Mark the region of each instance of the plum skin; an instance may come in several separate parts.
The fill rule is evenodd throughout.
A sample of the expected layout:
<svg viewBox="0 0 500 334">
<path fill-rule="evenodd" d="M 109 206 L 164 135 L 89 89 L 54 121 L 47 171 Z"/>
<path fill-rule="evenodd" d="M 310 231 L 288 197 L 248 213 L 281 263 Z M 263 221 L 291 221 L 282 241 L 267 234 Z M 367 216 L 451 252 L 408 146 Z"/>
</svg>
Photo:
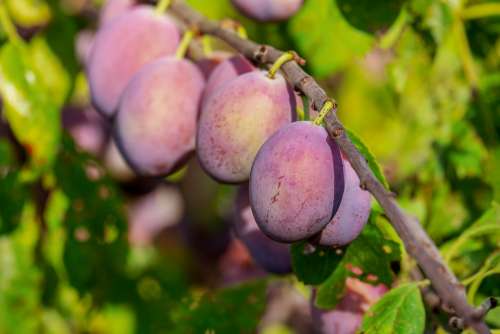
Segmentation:
<svg viewBox="0 0 500 334">
<path fill-rule="evenodd" d="M 244 56 L 240 55 L 235 55 L 219 63 L 213 70 L 208 79 L 204 94 L 203 100 L 205 101 L 219 89 L 236 78 L 241 75 L 255 70 L 255 68 Z"/>
<path fill-rule="evenodd" d="M 301 7 L 303 3 L 303 0 L 232 0 L 232 4 L 245 15 L 255 20 L 262 22 L 272 22 L 286 20 L 295 14 Z"/>
<path fill-rule="evenodd" d="M 116 142 L 126 161 L 138 174 L 146 176 L 166 176 L 173 172 L 182 165 L 194 150 L 197 118 L 199 105 L 204 86 L 204 79 L 198 68 L 188 60 L 181 60 L 171 57 L 167 57 L 148 64 L 134 77 L 124 91 L 116 117 L 114 131 Z"/>
<path fill-rule="evenodd" d="M 148 63 L 161 57 L 174 54 L 179 43 L 179 32 L 173 21 L 167 15 L 159 16 L 148 6 L 137 6 L 114 19 L 100 29 L 96 35 L 90 56 L 87 71 L 92 100 L 97 110 L 107 117 L 113 116 L 116 111 L 122 92 L 135 73 Z"/>
<path fill-rule="evenodd" d="M 196 143 L 198 158 L 204 170 L 215 179 L 224 183 L 241 183 L 248 180 L 252 164 L 261 145 L 276 131 L 293 120 L 296 110 L 296 102 L 293 90 L 281 75 L 277 75 L 274 79 L 270 79 L 265 71 L 256 71 L 243 74 L 218 90 L 204 103 L 201 113 L 197 132 Z"/>
<path fill-rule="evenodd" d="M 361 232 L 368 220 L 371 209 L 371 196 L 369 192 L 361 188 L 359 178 L 347 159 L 343 158 L 345 189 L 338 209 L 331 221 L 322 231 L 317 242 L 321 245 L 338 247 L 346 245 L 353 241 Z"/>
<path fill-rule="evenodd" d="M 256 263 L 261 267 L 268 272 L 276 274 L 287 274 L 292 272 L 290 249 L 288 244 L 280 243 L 269 238 L 263 233 L 259 229 L 251 211 L 248 190 L 248 185 L 240 187 L 237 195 L 235 208 L 236 208 L 235 216 L 233 226 L 236 236 L 242 241 Z"/>
<path fill-rule="evenodd" d="M 312 237 L 322 230 L 329 222 L 333 216 L 335 193 L 335 170 L 336 152 L 340 154 L 338 146 L 329 136 L 325 129 L 310 122 L 302 121 L 289 124 L 278 131 L 259 150 L 251 171 L 250 182 L 250 200 L 253 214 L 258 225 L 263 232 L 272 239 L 281 242 L 293 242 L 302 240 Z"/>
</svg>

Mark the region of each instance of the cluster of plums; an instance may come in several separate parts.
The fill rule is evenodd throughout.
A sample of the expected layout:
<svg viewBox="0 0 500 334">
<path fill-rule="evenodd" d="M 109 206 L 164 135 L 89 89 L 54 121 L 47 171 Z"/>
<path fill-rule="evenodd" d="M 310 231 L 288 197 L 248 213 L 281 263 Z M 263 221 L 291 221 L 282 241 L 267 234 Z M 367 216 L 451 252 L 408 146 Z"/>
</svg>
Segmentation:
<svg viewBox="0 0 500 334">
<path fill-rule="evenodd" d="M 176 54 L 181 36 L 174 19 L 167 14 L 158 14 L 153 7 L 145 5 L 132 6 L 130 1 L 120 0 L 119 14 L 105 15 L 86 62 L 91 95 L 94 106 L 112 124 L 114 140 L 127 163 L 136 173 L 149 177 L 165 177 L 177 171 L 194 152 L 206 173 L 220 183 L 242 184 L 236 205 L 235 231 L 258 263 L 270 272 L 285 273 L 291 271 L 287 244 L 306 239 L 312 243 L 329 246 L 341 246 L 349 243 L 357 236 L 368 219 L 371 201 L 368 192 L 361 189 L 357 175 L 324 128 L 309 121 L 296 121 L 297 109 L 302 107 L 302 101 L 279 72 L 271 76 L 238 54 L 227 56 L 210 71 L 200 69 L 200 65 Z M 277 20 L 284 19 L 299 8 L 303 1 L 255 1 L 233 0 L 234 4 L 245 13 L 260 20 Z"/>
</svg>

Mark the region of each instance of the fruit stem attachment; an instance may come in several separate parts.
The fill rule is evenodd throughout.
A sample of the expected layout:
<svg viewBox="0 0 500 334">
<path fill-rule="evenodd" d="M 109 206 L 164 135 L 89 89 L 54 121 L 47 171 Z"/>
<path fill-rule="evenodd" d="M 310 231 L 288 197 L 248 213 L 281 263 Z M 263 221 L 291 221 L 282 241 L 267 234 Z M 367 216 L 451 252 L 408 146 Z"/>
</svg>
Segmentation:
<svg viewBox="0 0 500 334">
<path fill-rule="evenodd" d="M 330 100 L 327 100 L 323 105 L 323 106 L 318 115 L 314 121 L 314 124 L 319 126 L 320 125 L 323 123 L 324 119 L 331 110 L 334 109 L 335 105 L 335 103 Z"/>
<path fill-rule="evenodd" d="M 23 41 L 17 32 L 15 25 L 13 23 L 10 18 L 5 5 L 0 1 L 0 25 L 1 27 L 4 31 L 9 41 L 17 46 L 23 45 Z"/>
<path fill-rule="evenodd" d="M 171 3 L 171 0 L 159 0 L 156 5 L 155 13 L 156 12 L 158 14 L 163 14 L 167 10 Z"/>
<path fill-rule="evenodd" d="M 183 59 L 187 52 L 189 45 L 193 39 L 195 35 L 195 33 L 194 29 L 188 29 L 184 34 L 182 39 L 176 51 L 176 58 L 179 59 Z"/>
<path fill-rule="evenodd" d="M 269 70 L 268 73 L 268 77 L 272 79 L 274 79 L 277 72 L 284 64 L 290 61 L 295 59 L 295 53 L 292 51 L 289 51 L 285 52 L 277 59 Z"/>
</svg>

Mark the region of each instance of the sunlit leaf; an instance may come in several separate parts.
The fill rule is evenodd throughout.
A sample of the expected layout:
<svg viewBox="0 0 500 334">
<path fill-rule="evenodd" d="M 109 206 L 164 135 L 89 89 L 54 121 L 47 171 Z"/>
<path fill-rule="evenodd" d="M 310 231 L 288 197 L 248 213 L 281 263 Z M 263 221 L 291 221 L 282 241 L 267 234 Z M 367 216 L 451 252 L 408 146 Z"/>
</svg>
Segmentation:
<svg viewBox="0 0 500 334">
<path fill-rule="evenodd" d="M 417 283 L 411 283 L 400 286 L 390 291 L 381 298 L 376 304 L 372 306 L 364 316 L 362 326 L 360 331 L 365 334 L 423 334 L 425 326 L 425 310 Z"/>
</svg>

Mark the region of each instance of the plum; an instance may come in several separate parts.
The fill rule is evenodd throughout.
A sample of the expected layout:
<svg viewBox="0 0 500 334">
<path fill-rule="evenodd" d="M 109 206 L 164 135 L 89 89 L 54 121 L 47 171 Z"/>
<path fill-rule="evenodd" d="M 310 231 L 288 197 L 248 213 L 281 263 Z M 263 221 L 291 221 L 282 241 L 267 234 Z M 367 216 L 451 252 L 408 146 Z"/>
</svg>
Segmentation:
<svg viewBox="0 0 500 334">
<path fill-rule="evenodd" d="M 319 332 L 326 334 L 355 334 L 361 324 L 364 313 L 385 294 L 388 290 L 386 286 L 382 284 L 375 286 L 362 282 L 354 278 L 347 278 L 346 283 L 346 293 L 337 305 L 334 310 L 321 310 L 317 308 L 312 304 L 311 311 L 313 321 L 316 325 Z"/>
<path fill-rule="evenodd" d="M 311 122 L 302 121 L 289 124 L 283 127 L 270 138 L 259 150 L 251 171 L 250 182 L 250 201 L 255 220 L 262 231 L 268 236 L 274 240 L 282 242 L 293 242 L 309 238 L 321 231 L 329 222 L 334 214 L 336 202 L 343 186 L 342 175 L 335 172 L 343 167 L 340 152 L 337 145 L 329 136 L 324 128 Z"/>
<path fill-rule="evenodd" d="M 203 100 L 205 101 L 209 97 L 216 91 L 227 83 L 233 80 L 239 76 L 246 73 L 253 71 L 255 68 L 244 56 L 240 55 L 236 55 L 223 61 L 216 66 L 209 77 L 207 83 L 204 94 Z"/>
<path fill-rule="evenodd" d="M 99 25 L 102 26 L 108 23 L 117 17 L 126 12 L 135 4 L 135 0 L 107 0 L 102 7 L 100 12 L 99 19 Z"/>
<path fill-rule="evenodd" d="M 231 57 L 231 53 L 224 51 L 216 51 L 207 56 L 195 62 L 199 68 L 204 76 L 205 79 L 208 79 L 213 71 L 219 64 L 223 62 L 227 59 Z"/>
<path fill-rule="evenodd" d="M 236 235 L 244 244 L 249 251 L 255 262 L 261 267 L 268 272 L 278 274 L 287 274 L 292 271 L 291 260 L 289 245 L 277 242 L 269 238 L 264 234 L 259 229 L 251 211 L 249 200 L 248 186 L 241 186 L 236 199 L 236 209 L 233 227 Z"/>
<path fill-rule="evenodd" d="M 179 31 L 171 18 L 165 15 L 159 15 L 149 6 L 137 6 L 116 18 L 103 27 L 96 35 L 88 65 L 88 77 L 90 89 L 94 105 L 102 114 L 108 117 L 113 116 L 116 111 L 121 94 L 134 74 L 146 64 L 164 56 L 172 55 L 176 50 L 179 43 Z"/>
<path fill-rule="evenodd" d="M 204 104 L 201 113 L 197 133 L 197 155 L 204 170 L 215 179 L 224 183 L 238 183 L 245 182 L 249 177 L 251 166 L 260 147 L 270 136 L 282 126 L 291 122 L 296 111 L 296 102 L 293 90 L 281 75 L 277 75 L 274 79 L 269 78 L 266 72 L 256 71 L 241 75 L 214 93 Z"/>
<path fill-rule="evenodd" d="M 182 218 L 184 210 L 184 204 L 182 196 L 179 190 L 175 187 L 162 184 L 150 193 L 149 193 L 133 200 L 128 204 L 127 209 L 129 225 L 129 239 L 132 244 L 137 245 L 145 245 L 150 244 L 161 231 L 180 222 Z"/>
<path fill-rule="evenodd" d="M 79 148 L 93 155 L 97 156 L 103 149 L 107 136 L 107 131 L 106 126 L 101 117 L 93 108 L 66 107 L 63 111 L 62 116 L 62 122 L 63 126 L 69 133 Z"/>
<path fill-rule="evenodd" d="M 136 175 L 132 169 L 128 165 L 117 147 L 115 140 L 111 139 L 108 143 L 104 151 L 102 159 L 104 167 L 106 168 L 110 176 L 115 180 L 122 182 L 128 182 L 133 180 Z"/>
<path fill-rule="evenodd" d="M 286 20 L 295 14 L 301 7 L 303 3 L 303 0 L 232 0 L 233 5 L 246 16 L 255 20 L 262 22 L 272 22 Z"/>
<path fill-rule="evenodd" d="M 148 176 L 165 176 L 175 171 L 194 150 L 195 144 L 196 125 L 199 105 L 204 86 L 204 79 L 198 68 L 188 60 L 168 57 L 151 62 L 136 74 L 126 88 L 120 101 L 119 110 L 116 116 L 114 132 L 118 147 L 128 163 L 139 175 Z"/>
<path fill-rule="evenodd" d="M 340 205 L 337 211 L 331 221 L 322 231 L 317 242 L 322 245 L 331 246 L 342 246 L 350 243 L 358 236 L 368 220 L 371 208 L 371 197 L 369 192 L 361 189 L 359 178 L 347 159 L 343 158 L 345 187 Z"/>
<path fill-rule="evenodd" d="M 77 35 L 75 39 L 75 52 L 78 60 L 85 66 L 88 64 L 93 46 L 94 41 L 95 37 L 95 33 L 90 30 L 81 30 Z"/>
</svg>

